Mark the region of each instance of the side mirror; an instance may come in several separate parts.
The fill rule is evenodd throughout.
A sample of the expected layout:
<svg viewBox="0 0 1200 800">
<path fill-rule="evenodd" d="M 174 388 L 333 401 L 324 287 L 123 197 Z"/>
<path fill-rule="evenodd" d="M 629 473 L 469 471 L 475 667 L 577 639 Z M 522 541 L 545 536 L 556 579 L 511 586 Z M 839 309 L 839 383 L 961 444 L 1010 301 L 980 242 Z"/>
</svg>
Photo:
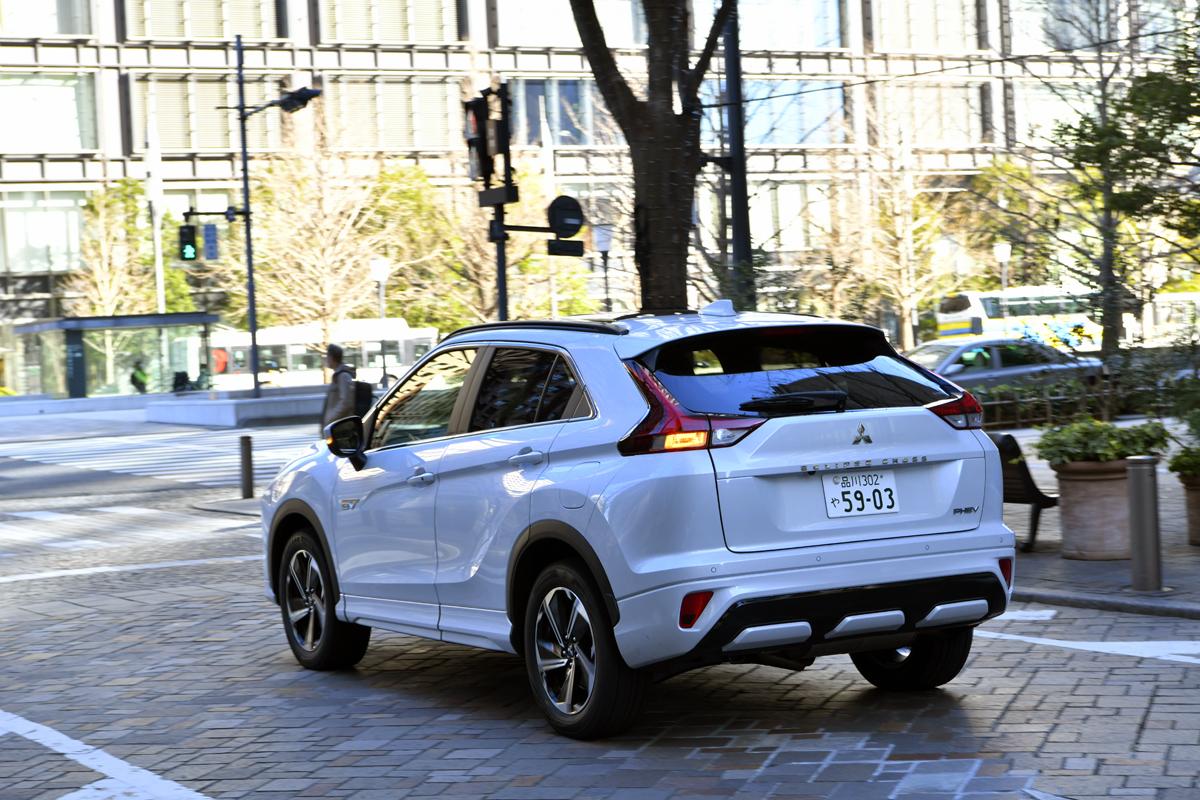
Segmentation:
<svg viewBox="0 0 1200 800">
<path fill-rule="evenodd" d="M 948 377 L 963 372 L 966 366 L 961 363 L 954 363 L 947 366 L 941 373 L 943 377 Z"/>
<path fill-rule="evenodd" d="M 324 432 L 327 445 L 333 456 L 348 458 L 356 469 L 361 469 L 366 460 L 362 454 L 365 445 L 362 419 L 354 415 L 336 420 L 325 427 Z"/>
</svg>

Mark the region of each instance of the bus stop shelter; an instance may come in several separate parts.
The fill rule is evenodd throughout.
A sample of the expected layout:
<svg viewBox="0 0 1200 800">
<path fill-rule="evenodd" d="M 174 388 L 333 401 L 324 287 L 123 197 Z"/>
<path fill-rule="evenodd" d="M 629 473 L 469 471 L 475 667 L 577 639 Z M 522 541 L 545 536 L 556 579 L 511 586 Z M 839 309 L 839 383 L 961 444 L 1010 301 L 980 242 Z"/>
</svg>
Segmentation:
<svg viewBox="0 0 1200 800">
<path fill-rule="evenodd" d="M 181 373 L 190 380 L 208 374 L 208 338 L 210 326 L 219 321 L 219 315 L 203 312 L 185 312 L 94 317 L 68 317 L 13 325 L 13 334 L 19 346 L 21 393 L 77 398 L 98 395 L 134 394 L 137 390 L 128 377 L 138 364 L 147 375 L 147 391 L 169 391 L 174 387 L 176 374 Z"/>
</svg>

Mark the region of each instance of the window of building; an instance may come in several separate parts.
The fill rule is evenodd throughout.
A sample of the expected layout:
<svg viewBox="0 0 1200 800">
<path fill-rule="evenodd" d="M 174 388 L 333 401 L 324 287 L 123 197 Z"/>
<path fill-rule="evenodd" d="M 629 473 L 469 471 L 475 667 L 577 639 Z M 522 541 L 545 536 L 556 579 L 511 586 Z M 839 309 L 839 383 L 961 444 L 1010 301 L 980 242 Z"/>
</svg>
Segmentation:
<svg viewBox="0 0 1200 800">
<path fill-rule="evenodd" d="M 1025 81 L 1016 84 L 1015 98 L 1016 102 L 1016 122 L 1018 141 L 1029 144 L 1045 144 L 1053 135 L 1056 125 L 1076 122 L 1085 113 L 1089 112 L 1093 105 L 1084 87 L 1070 82 Z"/>
<path fill-rule="evenodd" d="M 77 36 L 91 34 L 90 4 L 88 0 L 0 0 L 0 37 Z"/>
<path fill-rule="evenodd" d="M 1121 30 L 1128 27 L 1130 3 L 1126 0 L 1115 2 L 1083 2 L 1079 0 L 1010 0 L 1010 11 L 1012 22 L 1012 51 L 1019 53 L 1037 53 L 1055 50 L 1085 50 L 1096 43 L 1112 40 L 1124 35 Z M 1171 0 L 1157 0 L 1149 5 L 1160 7 L 1171 4 Z"/>
<path fill-rule="evenodd" d="M 79 263 L 83 197 L 83 192 L 18 192 L 0 194 L 0 272 L 13 273 L 35 273 L 70 270 Z"/>
<path fill-rule="evenodd" d="M 912 137 L 911 145 L 918 147 L 968 147 L 986 143 L 983 116 L 984 96 L 987 86 L 983 84 L 897 83 L 883 84 L 881 93 L 883 117 L 879 124 L 885 124 Z"/>
<path fill-rule="evenodd" d="M 143 146 L 148 118 L 156 122 L 161 151 L 168 152 L 228 151 L 240 147 L 236 109 L 223 108 L 237 105 L 237 84 L 232 77 L 154 75 L 139 77 L 136 83 L 133 126 L 133 138 L 138 151 Z M 282 121 L 280 114 L 262 113 L 250 117 L 247 128 L 248 147 L 253 150 L 269 150 L 279 147 Z M 246 81 L 246 103 L 251 106 L 263 103 L 269 97 L 277 97 L 281 90 L 278 79 L 255 77 Z"/>
<path fill-rule="evenodd" d="M 620 143 L 621 139 L 619 128 L 609 114 L 593 81 L 581 79 L 538 79 L 514 81 L 512 95 L 513 115 L 516 120 L 514 139 L 518 144 L 540 146 L 545 140 L 547 129 L 554 132 L 553 143 L 557 145 L 604 145 Z"/>
<path fill-rule="evenodd" d="M 326 74 L 323 107 L 331 135 L 338 148 L 350 150 L 389 151 L 443 149 L 451 146 L 451 129 L 459 130 L 458 87 L 444 81 L 385 77 L 370 79 Z"/>
<path fill-rule="evenodd" d="M 248 39 L 269 39 L 278 37 L 278 26 L 276 16 L 277 0 L 125 0 L 126 22 L 130 37 L 138 38 L 230 39 L 239 34 Z"/>
<path fill-rule="evenodd" d="M 806 80 L 746 80 L 743 84 L 745 135 L 747 146 L 781 147 L 805 145 L 820 146 L 848 142 L 845 89 L 841 82 Z M 707 108 L 702 131 L 702 140 L 709 145 L 719 144 L 726 136 L 726 114 L 725 97 L 718 81 L 707 81 L 702 88 L 702 101 Z"/>
<path fill-rule="evenodd" d="M 873 36 L 875 48 L 881 51 L 911 51 L 928 53 L 973 51 L 986 47 L 986 35 L 982 30 L 977 0 L 875 0 L 873 4 L 874 14 Z"/>
<path fill-rule="evenodd" d="M 497 42 L 500 47 L 546 47 L 577 48 L 581 46 L 576 26 L 569 2 L 540 3 L 533 14 L 528 0 L 496 0 Z M 644 46 L 646 42 L 645 21 L 639 0 L 595 0 L 596 12 L 610 47 L 629 48 Z"/>
<path fill-rule="evenodd" d="M 0 105 L 8 120 L 36 121 L 38 124 L 0 124 L 0 153 L 12 154 L 73 153 L 98 149 L 94 84 L 92 75 L 39 73 L 0 73 Z"/>
<path fill-rule="evenodd" d="M 1137 0 L 1133 17 L 1132 32 L 1138 36 L 1136 43 L 1139 50 L 1149 53 L 1170 54 L 1184 39 L 1185 30 L 1195 20 L 1194 11 L 1188 12 L 1191 5 L 1181 0 Z"/>
<path fill-rule="evenodd" d="M 846 0 L 739 0 L 738 7 L 740 44 L 743 50 L 797 51 L 839 48 L 846 46 L 844 38 L 844 9 Z M 696 47 L 702 47 L 710 29 L 718 4 L 715 0 L 694 0 L 695 18 L 694 30 Z"/>
<path fill-rule="evenodd" d="M 329 42 L 364 42 L 377 43 L 432 42 L 442 43 L 456 41 L 458 37 L 457 0 L 319 0 L 320 31 L 322 40 Z M 522 17 L 527 21 L 538 16 L 526 14 Z"/>
</svg>

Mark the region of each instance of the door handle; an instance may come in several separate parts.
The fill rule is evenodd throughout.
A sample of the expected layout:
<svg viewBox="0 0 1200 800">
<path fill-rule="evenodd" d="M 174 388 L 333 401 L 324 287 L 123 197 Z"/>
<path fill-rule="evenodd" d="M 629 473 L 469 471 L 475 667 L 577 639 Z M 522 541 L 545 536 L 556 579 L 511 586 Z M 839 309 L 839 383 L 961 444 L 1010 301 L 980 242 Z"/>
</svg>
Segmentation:
<svg viewBox="0 0 1200 800">
<path fill-rule="evenodd" d="M 526 447 L 514 455 L 507 459 L 508 463 L 515 466 L 530 465 L 541 463 L 545 457 L 543 452 Z"/>
<path fill-rule="evenodd" d="M 417 473 L 406 479 L 407 484 L 415 486 L 421 486 L 430 484 L 434 482 L 436 478 L 435 474 L 423 471 L 418 473 Z"/>
</svg>

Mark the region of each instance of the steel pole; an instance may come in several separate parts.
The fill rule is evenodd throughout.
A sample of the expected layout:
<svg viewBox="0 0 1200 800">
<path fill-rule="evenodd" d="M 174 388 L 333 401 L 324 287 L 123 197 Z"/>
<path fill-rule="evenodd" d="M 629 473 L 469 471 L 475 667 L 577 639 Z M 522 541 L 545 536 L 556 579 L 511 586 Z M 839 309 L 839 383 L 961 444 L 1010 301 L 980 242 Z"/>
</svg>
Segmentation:
<svg viewBox="0 0 1200 800">
<path fill-rule="evenodd" d="M 249 499 L 254 497 L 254 476 L 252 454 L 252 436 L 244 435 L 239 437 L 240 459 L 240 478 L 242 499 Z"/>
<path fill-rule="evenodd" d="M 605 312 L 612 312 L 612 306 L 610 293 L 609 276 L 609 252 L 605 250 L 601 251 L 603 275 L 604 287 L 604 292 Z"/>
<path fill-rule="evenodd" d="M 506 235 L 504 223 L 505 217 L 504 204 L 497 204 L 494 208 L 495 213 L 491 237 L 496 245 L 496 255 L 497 273 L 496 277 L 497 293 L 497 313 L 499 321 L 508 321 L 508 299 L 506 273 Z"/>
<path fill-rule="evenodd" d="M 1156 471 L 1158 460 L 1155 456 L 1132 456 L 1127 459 L 1132 585 L 1134 591 L 1154 592 L 1163 591 L 1162 580 Z"/>
<path fill-rule="evenodd" d="M 238 111 L 240 126 L 241 147 L 244 232 L 247 278 L 248 323 L 251 342 L 250 347 L 250 368 L 253 375 L 253 395 L 256 399 L 261 396 L 261 387 L 259 374 L 259 356 L 257 338 L 257 321 L 253 255 L 251 205 L 250 201 L 249 160 L 247 138 L 247 114 L 245 102 L 244 55 L 241 35 L 236 35 L 236 48 L 238 96 Z"/>
<path fill-rule="evenodd" d="M 385 280 L 381 278 L 378 282 L 378 295 L 379 317 L 381 322 L 380 335 L 381 376 L 379 385 L 384 388 L 388 386 L 387 377 L 386 352 L 386 343 L 383 329 L 386 316 Z"/>
</svg>

